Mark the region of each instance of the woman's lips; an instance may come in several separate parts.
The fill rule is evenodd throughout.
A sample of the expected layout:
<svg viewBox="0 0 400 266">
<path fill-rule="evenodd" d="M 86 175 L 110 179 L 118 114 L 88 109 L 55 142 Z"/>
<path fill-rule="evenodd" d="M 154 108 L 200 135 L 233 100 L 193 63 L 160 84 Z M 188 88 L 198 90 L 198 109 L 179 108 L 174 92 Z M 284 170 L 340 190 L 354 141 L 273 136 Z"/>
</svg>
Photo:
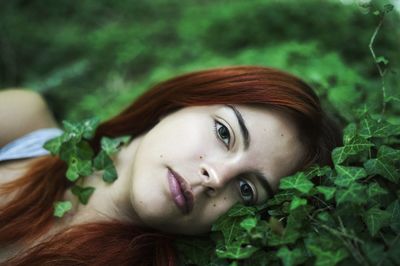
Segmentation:
<svg viewBox="0 0 400 266">
<path fill-rule="evenodd" d="M 188 183 L 180 175 L 170 168 L 168 168 L 168 176 L 169 186 L 173 200 L 174 202 L 181 211 L 184 214 L 188 214 L 192 211 L 193 207 L 193 194 L 191 189 Z"/>
</svg>

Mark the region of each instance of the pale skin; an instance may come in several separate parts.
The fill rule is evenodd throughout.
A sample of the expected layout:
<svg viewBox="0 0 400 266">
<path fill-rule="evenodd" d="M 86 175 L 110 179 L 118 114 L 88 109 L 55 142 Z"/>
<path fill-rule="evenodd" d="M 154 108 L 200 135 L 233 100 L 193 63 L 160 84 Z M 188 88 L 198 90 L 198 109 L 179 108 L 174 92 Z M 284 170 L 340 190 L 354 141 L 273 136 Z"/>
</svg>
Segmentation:
<svg viewBox="0 0 400 266">
<path fill-rule="evenodd" d="M 277 189 L 280 178 L 290 173 L 298 167 L 304 152 L 304 148 L 299 140 L 296 129 L 290 119 L 283 114 L 266 108 L 241 105 L 213 105 L 184 108 L 163 117 L 155 127 L 123 147 L 113 159 L 116 166 L 119 178 L 112 184 L 106 184 L 100 179 L 101 172 L 84 179 L 84 185 L 96 186 L 96 190 L 87 206 L 79 204 L 70 192 L 66 192 L 65 198 L 74 201 L 74 210 L 56 224 L 54 232 L 66 226 L 94 221 L 117 220 L 133 223 L 139 226 L 149 227 L 168 232 L 182 234 L 196 234 L 208 232 L 213 222 L 237 202 L 253 205 L 264 202 L 270 195 L 267 185 L 273 190 Z M 183 213 L 175 202 L 168 175 L 168 169 L 172 169 L 186 181 L 193 195 L 193 207 L 190 213 Z"/>
</svg>

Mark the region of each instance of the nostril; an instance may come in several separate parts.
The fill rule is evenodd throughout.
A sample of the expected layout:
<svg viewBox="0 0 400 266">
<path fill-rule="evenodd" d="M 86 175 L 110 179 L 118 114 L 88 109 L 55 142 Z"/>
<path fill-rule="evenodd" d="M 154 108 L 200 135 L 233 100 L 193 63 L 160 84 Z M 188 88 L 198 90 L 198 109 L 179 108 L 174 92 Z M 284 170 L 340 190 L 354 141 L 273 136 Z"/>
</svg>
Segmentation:
<svg viewBox="0 0 400 266">
<path fill-rule="evenodd" d="M 201 174 L 208 177 L 209 178 L 210 177 L 208 171 L 207 173 L 207 169 L 206 171 L 203 167 L 203 169 L 201 169 Z"/>
</svg>

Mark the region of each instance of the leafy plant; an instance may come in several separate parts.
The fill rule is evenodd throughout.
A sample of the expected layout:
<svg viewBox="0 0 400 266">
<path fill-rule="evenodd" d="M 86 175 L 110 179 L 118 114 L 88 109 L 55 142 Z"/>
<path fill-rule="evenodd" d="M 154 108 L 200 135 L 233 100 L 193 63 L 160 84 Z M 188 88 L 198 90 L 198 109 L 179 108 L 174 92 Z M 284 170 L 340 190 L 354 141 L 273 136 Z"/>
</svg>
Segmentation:
<svg viewBox="0 0 400 266">
<path fill-rule="evenodd" d="M 373 15 L 380 16 L 380 21 L 371 39 L 369 47 L 381 79 L 382 108 L 380 113 L 372 112 L 365 106 L 353 112 L 353 117 L 343 131 L 343 146 L 332 150 L 333 167 L 320 167 L 315 165 L 309 169 L 284 178 L 280 181 L 279 192 L 262 206 L 248 207 L 238 204 L 215 222 L 210 235 L 197 239 L 190 244 L 189 238 L 181 237 L 177 242 L 177 247 L 181 252 L 181 263 L 185 265 L 315 265 L 323 266 L 336 265 L 400 265 L 400 125 L 390 123 L 385 116 L 386 104 L 398 98 L 386 96 L 385 79 L 388 61 L 385 57 L 375 55 L 373 44 L 385 16 L 393 7 L 387 4 L 382 11 L 374 11 Z"/>
<path fill-rule="evenodd" d="M 117 173 L 111 158 L 112 155 L 116 153 L 121 145 L 128 142 L 131 137 L 125 136 L 113 139 L 105 137 L 101 138 L 101 150 L 96 156 L 88 141 L 94 136 L 95 130 L 100 121 L 98 118 L 92 118 L 75 124 L 67 121 L 63 121 L 64 133 L 58 137 L 52 139 L 45 143 L 44 148 L 50 151 L 52 155 L 57 156 L 62 160 L 66 162 L 68 166 L 66 173 L 66 178 L 74 184 L 71 188 L 71 192 L 78 197 L 80 203 L 87 204 L 91 195 L 95 191 L 95 187 L 82 187 L 78 185 L 80 180 L 84 177 L 90 175 L 95 171 L 103 171 L 102 177 L 105 182 L 110 183 L 114 182 L 117 178 Z M 54 203 L 54 216 L 61 217 L 73 207 L 71 201 L 59 201 Z"/>
<path fill-rule="evenodd" d="M 313 166 L 306 171 L 281 179 L 279 192 L 262 207 L 247 207 L 237 204 L 225 215 L 219 218 L 213 226 L 211 237 L 215 244 L 214 249 L 207 241 L 196 242 L 196 246 L 190 247 L 178 244 L 182 251 L 184 263 L 203 265 L 219 265 L 223 259 L 223 264 L 230 265 L 272 265 L 278 264 L 289 265 L 334 265 L 338 264 L 349 265 L 400 265 L 400 147 L 400 125 L 393 125 L 383 119 L 376 119 L 368 113 L 361 113 L 359 122 L 349 124 L 344 131 L 344 145 L 335 149 L 332 153 L 334 168 Z"/>
</svg>

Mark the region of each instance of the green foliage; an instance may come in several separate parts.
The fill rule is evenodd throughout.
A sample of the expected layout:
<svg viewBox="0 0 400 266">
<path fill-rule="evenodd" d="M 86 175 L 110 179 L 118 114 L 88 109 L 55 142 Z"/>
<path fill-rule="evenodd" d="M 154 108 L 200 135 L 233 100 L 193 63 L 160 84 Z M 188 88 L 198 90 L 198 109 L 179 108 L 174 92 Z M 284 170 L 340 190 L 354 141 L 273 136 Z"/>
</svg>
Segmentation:
<svg viewBox="0 0 400 266">
<path fill-rule="evenodd" d="M 344 146 L 337 149 L 342 149 L 348 146 L 352 147 L 340 160 L 336 160 L 334 168 L 325 167 L 323 168 L 315 167 L 282 179 L 279 192 L 262 207 L 256 208 L 237 205 L 217 220 L 212 229 L 212 238 L 215 243 L 215 254 L 208 248 L 201 261 L 188 258 L 192 263 L 200 265 L 210 265 L 221 259 L 246 263 L 251 260 L 254 265 L 273 265 L 277 264 L 290 265 L 335 265 L 339 264 L 358 265 L 394 265 L 398 263 L 397 251 L 400 245 L 400 211 L 398 170 L 400 165 L 400 150 L 398 146 L 400 135 L 397 130 L 384 131 L 385 128 L 397 128 L 384 119 L 377 120 L 365 113 L 358 123 L 353 123 L 344 131 Z M 365 148 L 354 148 L 355 143 L 369 143 Z M 265 252 L 264 257 L 255 260 L 256 252 Z M 261 219 L 263 211 L 269 213 L 269 219 Z M 365 119 L 371 124 L 375 125 L 373 130 L 365 124 Z M 367 148 L 368 158 L 363 157 Z M 321 180 L 319 185 L 315 185 L 317 180 Z M 210 258 L 206 263 L 204 257 Z M 333 156 L 338 153 L 334 151 Z"/>
<path fill-rule="evenodd" d="M 103 180 L 108 183 L 114 182 L 117 178 L 117 173 L 111 157 L 114 154 L 118 151 L 121 145 L 127 143 L 130 139 L 129 135 L 113 139 L 105 137 L 101 138 L 101 151 L 95 156 L 94 152 L 89 142 L 90 139 L 93 138 L 95 131 L 100 121 L 97 117 L 78 123 L 73 123 L 63 120 L 64 130 L 63 134 L 46 142 L 43 147 L 51 152 L 52 156 L 57 156 L 62 160 L 66 162 L 68 166 L 66 173 L 66 178 L 76 185 L 71 187 L 71 192 L 78 197 L 80 203 L 87 204 L 95 189 L 92 187 L 82 187 L 77 185 L 80 179 L 91 174 L 95 171 L 103 171 Z M 56 202 L 54 210 L 54 216 L 61 217 L 73 207 L 70 201 Z"/>
</svg>

